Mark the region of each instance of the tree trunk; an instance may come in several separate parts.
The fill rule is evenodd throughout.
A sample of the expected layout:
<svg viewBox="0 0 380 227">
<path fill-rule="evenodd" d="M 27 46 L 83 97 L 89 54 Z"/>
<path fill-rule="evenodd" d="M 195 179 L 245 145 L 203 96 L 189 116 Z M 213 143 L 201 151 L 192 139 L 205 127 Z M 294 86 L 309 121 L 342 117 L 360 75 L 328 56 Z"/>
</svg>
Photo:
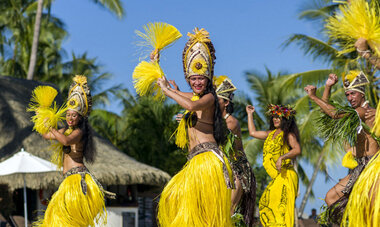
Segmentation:
<svg viewBox="0 0 380 227">
<path fill-rule="evenodd" d="M 41 21 L 43 4 L 43 0 L 38 0 L 38 4 L 37 9 L 35 23 L 33 38 L 32 47 L 30 57 L 28 72 L 27 78 L 28 80 L 32 80 L 33 78 L 35 68 L 37 57 L 37 53 L 39 37 L 40 33 Z"/>
<path fill-rule="evenodd" d="M 301 217 L 303 213 L 309 196 L 313 185 L 321 166 L 325 152 L 326 149 L 324 147 L 319 156 L 319 157 L 318 161 L 315 166 L 314 169 L 312 177 L 310 180 L 309 184 L 307 188 L 304 196 L 302 200 L 298 215 L 298 217 Z"/>
</svg>

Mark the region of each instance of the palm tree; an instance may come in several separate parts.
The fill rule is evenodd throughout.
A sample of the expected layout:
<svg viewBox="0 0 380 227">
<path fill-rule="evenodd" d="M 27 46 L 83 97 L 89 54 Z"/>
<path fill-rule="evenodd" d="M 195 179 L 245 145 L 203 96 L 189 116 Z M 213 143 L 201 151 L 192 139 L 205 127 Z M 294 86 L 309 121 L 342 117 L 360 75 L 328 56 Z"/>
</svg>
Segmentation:
<svg viewBox="0 0 380 227">
<path fill-rule="evenodd" d="M 29 67 L 27 77 L 28 80 L 32 80 L 33 78 L 36 63 L 37 59 L 37 52 L 39 40 L 40 31 L 41 25 L 41 21 L 43 6 L 43 0 L 37 0 L 37 10 L 35 18 L 35 22 L 31 52 L 30 56 Z M 93 2 L 102 6 L 108 9 L 112 12 L 115 13 L 120 19 L 124 14 L 124 10 L 121 4 L 120 0 L 93 0 Z M 52 0 L 50 0 L 48 4 L 50 6 Z"/>
</svg>

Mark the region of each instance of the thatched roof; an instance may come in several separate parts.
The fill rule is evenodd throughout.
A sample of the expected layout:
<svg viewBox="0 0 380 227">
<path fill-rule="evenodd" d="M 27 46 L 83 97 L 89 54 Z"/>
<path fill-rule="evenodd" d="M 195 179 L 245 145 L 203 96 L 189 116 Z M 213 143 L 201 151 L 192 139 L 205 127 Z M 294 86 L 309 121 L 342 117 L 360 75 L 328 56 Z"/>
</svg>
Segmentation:
<svg viewBox="0 0 380 227">
<path fill-rule="evenodd" d="M 39 82 L 0 76 L 0 161 L 2 161 L 19 151 L 22 147 L 28 152 L 46 160 L 50 160 L 49 142 L 45 140 L 38 134 L 32 130 L 33 125 L 30 121 L 31 113 L 26 112 L 26 108 L 29 102 L 32 90 L 41 83 Z M 96 178 L 104 185 L 124 185 L 139 184 L 153 186 L 162 186 L 171 178 L 166 172 L 139 162 L 123 153 L 118 150 L 109 142 L 99 136 L 95 136 L 94 140 L 98 153 L 94 164 L 87 166 Z M 59 172 L 53 172 L 42 174 L 30 174 L 26 176 L 27 187 L 32 189 L 45 188 L 59 185 L 63 178 Z M 0 177 L 0 183 L 8 183 L 11 189 L 19 188 L 23 187 L 23 181 L 21 177 L 16 174 L 13 175 Z"/>
</svg>

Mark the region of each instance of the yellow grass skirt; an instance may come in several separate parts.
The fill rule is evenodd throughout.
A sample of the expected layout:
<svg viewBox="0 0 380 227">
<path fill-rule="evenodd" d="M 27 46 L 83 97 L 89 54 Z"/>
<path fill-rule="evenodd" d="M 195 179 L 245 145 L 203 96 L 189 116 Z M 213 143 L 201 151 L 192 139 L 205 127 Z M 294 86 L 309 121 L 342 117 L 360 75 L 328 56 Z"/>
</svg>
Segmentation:
<svg viewBox="0 0 380 227">
<path fill-rule="evenodd" d="M 227 188 L 223 172 L 223 165 L 213 152 L 209 151 L 196 155 L 186 163 L 183 169 L 171 179 L 162 192 L 160 199 L 158 211 L 158 220 L 161 227 L 199 227 L 203 226 L 212 227 L 224 227 L 232 226 L 230 213 L 231 205 L 231 189 Z M 231 177 L 231 170 L 227 160 L 225 159 L 228 171 Z"/>
<path fill-rule="evenodd" d="M 105 207 L 104 196 L 100 188 L 88 173 L 85 176 L 85 181 L 87 185 L 87 191 L 86 195 L 83 194 L 81 184 L 81 174 L 74 174 L 65 178 L 65 179 L 61 184 L 57 192 L 54 193 L 51 200 L 48 205 L 44 218 L 39 220 L 33 224 L 33 226 L 54 227 L 80 227 L 95 226 L 95 223 L 105 225 L 107 216 Z"/>
<path fill-rule="evenodd" d="M 375 156 L 374 156 L 367 166 L 360 175 L 353 188 L 348 201 L 343 218 L 341 226 L 347 226 L 352 227 L 361 226 L 376 227 L 380 226 L 380 155 L 379 153 Z"/>
</svg>

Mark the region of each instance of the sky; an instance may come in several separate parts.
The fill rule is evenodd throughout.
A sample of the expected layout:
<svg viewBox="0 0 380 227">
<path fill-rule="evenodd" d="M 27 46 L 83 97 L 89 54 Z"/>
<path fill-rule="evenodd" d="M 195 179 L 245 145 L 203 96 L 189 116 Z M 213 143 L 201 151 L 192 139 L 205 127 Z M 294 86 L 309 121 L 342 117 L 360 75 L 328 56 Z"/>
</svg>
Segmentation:
<svg viewBox="0 0 380 227">
<path fill-rule="evenodd" d="M 309 57 L 305 57 L 302 51 L 296 46 L 282 47 L 283 42 L 292 34 L 299 33 L 315 37 L 321 37 L 318 25 L 314 22 L 300 20 L 298 16 L 302 7 L 311 0 L 207 0 L 194 0 L 190 1 L 170 0 L 136 0 L 122 1 L 127 15 L 121 19 L 88 0 L 54 0 L 51 13 L 64 21 L 69 36 L 63 46 L 69 55 L 73 52 L 77 54 L 87 53 L 89 57 L 97 57 L 99 63 L 103 66 L 103 70 L 112 74 L 113 78 L 104 87 L 109 87 L 113 85 L 121 84 L 133 92 L 132 75 L 134 67 L 139 63 L 141 52 L 135 43 L 141 40 L 135 35 L 135 30 L 142 31 L 142 27 L 149 22 L 166 22 L 176 27 L 184 35 L 176 43 L 161 53 L 160 64 L 167 77 L 175 80 L 182 90 L 186 91 L 190 89 L 185 82 L 182 67 L 182 51 L 187 39 L 186 33 L 193 31 L 194 27 L 205 28 L 209 33 L 216 50 L 215 75 L 228 75 L 239 90 L 254 98 L 246 81 L 245 72 L 250 71 L 257 71 L 265 74 L 265 66 L 275 73 L 282 71 L 293 73 L 325 68 L 324 64 L 314 61 Z M 326 193 L 336 182 L 330 180 L 326 183 L 323 176 L 319 174 L 313 188 L 316 199 L 308 202 L 305 211 L 309 215 L 312 208 L 320 208 Z M 337 181 L 346 175 L 347 171 L 341 167 L 332 167 L 328 169 L 331 178 Z M 113 102 L 108 109 L 117 113 L 121 110 L 118 103 Z M 306 188 L 301 185 L 300 194 L 296 202 L 298 208 Z M 311 177 L 313 168 L 308 164 L 306 173 Z M 253 104 L 257 104 L 253 98 Z"/>
</svg>

